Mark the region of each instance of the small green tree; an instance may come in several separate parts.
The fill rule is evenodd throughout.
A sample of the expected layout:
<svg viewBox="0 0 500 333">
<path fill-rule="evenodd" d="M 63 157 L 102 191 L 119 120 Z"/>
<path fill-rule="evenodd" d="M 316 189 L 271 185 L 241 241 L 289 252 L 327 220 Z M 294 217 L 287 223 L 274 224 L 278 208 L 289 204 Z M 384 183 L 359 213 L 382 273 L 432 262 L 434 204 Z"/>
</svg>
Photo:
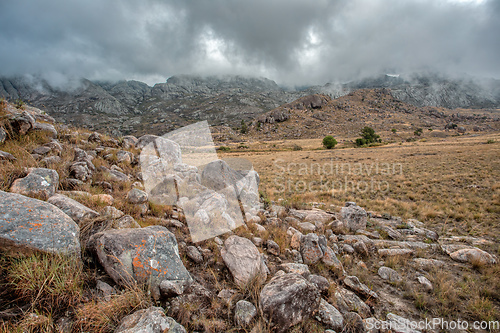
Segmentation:
<svg viewBox="0 0 500 333">
<path fill-rule="evenodd" d="M 327 149 L 331 149 L 334 148 L 337 143 L 336 139 L 332 136 L 328 135 L 330 136 L 325 136 L 322 142 L 323 146 Z"/>
<path fill-rule="evenodd" d="M 244 120 L 242 118 L 241 123 L 241 127 L 240 131 L 242 134 L 246 134 L 248 132 L 248 128 Z"/>
<path fill-rule="evenodd" d="M 421 136 L 423 131 L 422 128 L 418 128 L 414 131 L 414 135 L 419 136 Z"/>
<path fill-rule="evenodd" d="M 360 146 L 373 143 L 376 142 L 381 142 L 380 136 L 376 134 L 373 128 L 366 126 L 361 130 L 360 136 L 361 134 L 361 138 L 356 139 L 356 146 Z"/>
<path fill-rule="evenodd" d="M 392 133 L 396 133 L 397 131 L 397 129 L 393 128 L 391 130 Z"/>
</svg>

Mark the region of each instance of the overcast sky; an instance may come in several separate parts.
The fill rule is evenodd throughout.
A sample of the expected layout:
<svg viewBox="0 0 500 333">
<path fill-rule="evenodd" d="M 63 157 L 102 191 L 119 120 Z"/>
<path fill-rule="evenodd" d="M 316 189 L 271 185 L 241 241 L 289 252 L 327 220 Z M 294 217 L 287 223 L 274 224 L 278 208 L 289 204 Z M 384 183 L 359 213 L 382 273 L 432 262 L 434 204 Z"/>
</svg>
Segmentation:
<svg viewBox="0 0 500 333">
<path fill-rule="evenodd" d="M 500 78 L 500 0 L 469 1 L 460 0 L 209 0 L 0 0 L 0 75 L 31 74 L 42 75 L 56 82 L 65 77 L 82 77 L 107 80 L 136 79 L 150 83 L 161 82 L 174 74 L 240 74 L 266 77 L 286 85 L 320 84 L 338 80 L 342 81 L 379 73 L 400 73 L 424 70 L 438 70 L 456 74 L 465 73 L 478 76 Z"/>
</svg>

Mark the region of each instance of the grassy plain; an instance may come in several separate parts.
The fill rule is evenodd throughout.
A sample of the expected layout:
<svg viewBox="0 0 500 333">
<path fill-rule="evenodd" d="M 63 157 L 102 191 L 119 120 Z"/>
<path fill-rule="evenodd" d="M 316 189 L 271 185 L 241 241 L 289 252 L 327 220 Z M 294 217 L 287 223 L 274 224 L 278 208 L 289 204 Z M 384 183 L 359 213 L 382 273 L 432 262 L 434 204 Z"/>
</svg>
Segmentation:
<svg viewBox="0 0 500 333">
<path fill-rule="evenodd" d="M 443 234 L 482 236 L 499 241 L 500 226 L 500 134 L 491 134 L 455 136 L 444 138 L 425 138 L 415 142 L 401 142 L 367 148 L 352 148 L 348 143 L 342 144 L 331 150 L 321 149 L 321 139 L 293 140 L 243 143 L 247 148 L 219 152 L 222 157 L 238 157 L 250 160 L 262 179 L 260 189 L 270 200 L 292 206 L 306 205 L 315 202 L 324 205 L 325 209 L 338 210 L 347 201 L 354 201 L 368 210 L 400 216 L 404 219 L 415 218 L 438 230 Z"/>
</svg>

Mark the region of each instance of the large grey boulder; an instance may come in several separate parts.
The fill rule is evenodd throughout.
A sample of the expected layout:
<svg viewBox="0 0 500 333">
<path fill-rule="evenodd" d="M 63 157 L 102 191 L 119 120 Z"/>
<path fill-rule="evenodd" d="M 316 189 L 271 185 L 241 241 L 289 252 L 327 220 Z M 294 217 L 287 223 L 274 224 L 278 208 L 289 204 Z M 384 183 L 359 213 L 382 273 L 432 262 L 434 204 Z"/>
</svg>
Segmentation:
<svg viewBox="0 0 500 333">
<path fill-rule="evenodd" d="M 16 179 L 13 183 L 10 189 L 11 192 L 37 198 L 42 200 L 46 200 L 54 194 L 59 184 L 59 175 L 55 170 L 42 168 L 31 168 L 28 175 L 24 178 Z"/>
<path fill-rule="evenodd" d="M 459 262 L 468 263 L 481 266 L 490 265 L 496 264 L 496 259 L 489 253 L 478 248 L 464 248 L 466 249 L 461 249 L 454 252 L 450 253 L 450 257 L 454 260 Z"/>
<path fill-rule="evenodd" d="M 242 288 L 255 278 L 265 281 L 267 277 L 266 267 L 257 248 L 249 239 L 233 235 L 227 238 L 221 251 L 222 258 L 232 275 L 236 284 Z"/>
<path fill-rule="evenodd" d="M 58 208 L 48 203 L 21 195 L 17 194 L 0 191 L 0 248 L 15 253 L 19 252 L 28 254 L 39 251 L 48 253 L 69 254 L 74 254 L 80 257 L 79 227 L 71 218 Z"/>
<path fill-rule="evenodd" d="M 355 232 L 357 230 L 362 230 L 366 229 L 366 227 L 368 216 L 365 210 L 358 206 L 352 206 L 347 207 L 342 207 L 340 212 L 341 218 L 345 225 L 351 232 Z"/>
<path fill-rule="evenodd" d="M 48 199 L 48 202 L 52 204 L 62 210 L 66 214 L 74 220 L 75 222 L 80 223 L 86 220 L 92 219 L 98 217 L 99 213 L 68 197 L 64 195 L 60 194 L 55 194 Z"/>
<path fill-rule="evenodd" d="M 52 136 L 53 138 L 57 138 L 58 133 L 54 126 L 52 124 L 36 122 L 33 125 L 33 126 L 32 130 L 37 131 L 45 132 Z"/>
<path fill-rule="evenodd" d="M 126 198 L 129 203 L 134 204 L 140 204 L 144 203 L 148 201 L 148 197 L 147 193 L 136 188 L 130 190 L 127 194 Z"/>
<path fill-rule="evenodd" d="M 159 286 L 162 280 L 191 280 L 191 276 L 184 266 L 179 256 L 176 238 L 169 230 L 161 226 L 150 226 L 145 228 L 119 229 L 108 230 L 92 235 L 88 242 L 87 247 L 97 258 L 111 278 L 118 284 L 125 286 L 137 283 L 141 284 L 150 283 L 154 298 L 158 299 L 160 295 Z"/>
<path fill-rule="evenodd" d="M 123 318 L 119 326 L 115 331 L 115 333 L 161 333 L 165 332 L 174 333 L 185 333 L 187 332 L 183 326 L 178 323 L 172 318 L 166 316 L 163 308 L 159 307 L 149 307 L 151 308 L 136 311 L 134 313 Z"/>
<path fill-rule="evenodd" d="M 35 119 L 34 118 L 29 112 L 25 111 L 24 110 L 21 114 L 17 114 L 12 117 L 10 121 L 10 123 L 14 131 L 14 132 L 18 133 L 22 135 L 26 135 L 33 127 L 35 123 Z"/>
<path fill-rule="evenodd" d="M 91 179 L 94 171 L 95 171 L 95 167 L 92 162 L 92 157 L 83 150 L 79 148 L 74 148 L 74 161 L 69 168 L 70 176 L 78 180 L 82 181 L 86 181 Z"/>
<path fill-rule="evenodd" d="M 264 286 L 260 294 L 260 303 L 263 313 L 267 315 L 277 332 L 285 332 L 288 328 L 301 322 L 311 317 L 319 307 L 321 298 L 318 290 L 315 286 L 300 275 L 293 273 L 276 275 L 269 283 Z"/>
</svg>

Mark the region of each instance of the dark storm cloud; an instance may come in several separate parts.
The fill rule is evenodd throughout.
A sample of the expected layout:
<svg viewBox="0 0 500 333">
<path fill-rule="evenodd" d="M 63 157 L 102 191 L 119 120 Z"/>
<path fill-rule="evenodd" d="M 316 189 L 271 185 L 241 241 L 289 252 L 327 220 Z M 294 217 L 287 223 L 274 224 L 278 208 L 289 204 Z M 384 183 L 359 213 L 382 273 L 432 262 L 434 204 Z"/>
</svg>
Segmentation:
<svg viewBox="0 0 500 333">
<path fill-rule="evenodd" d="M 313 2 L 304 0 L 246 1 L 222 0 L 157 1 L 151 0 L 97 0 L 75 1 L 60 0 L 38 1 L 34 0 L 0 2 L 0 75 L 29 74 L 42 74 L 53 79 L 75 76 L 82 76 L 93 79 L 162 79 L 178 73 L 223 74 L 234 73 L 266 76 L 287 84 L 322 83 L 336 79 L 343 80 L 384 72 L 407 72 L 422 69 L 500 77 L 499 53 L 500 49 L 500 0 L 490 0 L 479 3 L 444 0 L 320 0 Z"/>
</svg>

